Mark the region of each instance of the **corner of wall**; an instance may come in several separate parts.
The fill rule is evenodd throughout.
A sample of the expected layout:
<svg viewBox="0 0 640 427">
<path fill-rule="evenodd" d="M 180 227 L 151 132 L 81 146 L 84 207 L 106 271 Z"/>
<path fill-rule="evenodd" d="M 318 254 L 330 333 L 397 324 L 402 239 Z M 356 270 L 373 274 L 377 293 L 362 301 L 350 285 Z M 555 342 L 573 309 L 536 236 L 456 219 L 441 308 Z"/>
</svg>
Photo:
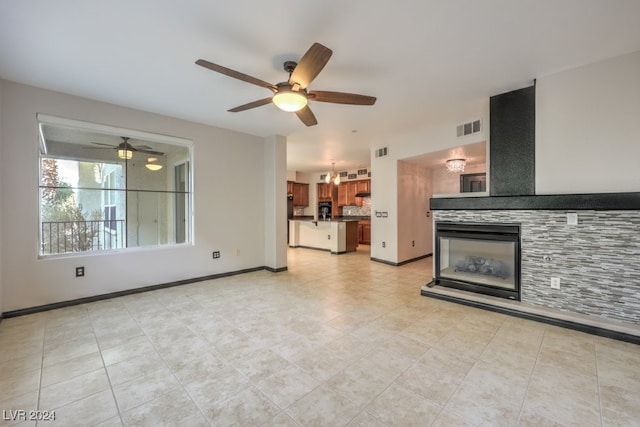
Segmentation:
<svg viewBox="0 0 640 427">
<path fill-rule="evenodd" d="M 2 183 L 7 182 L 7 180 L 0 176 L 0 320 L 2 318 L 3 308 L 3 274 L 2 276 L 3 268 L 3 246 L 4 239 L 2 238 L 3 234 L 3 222 L 2 213 L 4 210 L 3 205 L 4 207 L 3 190 Z M 3 113 L 2 115 L 3 109 L 3 80 L 0 78 L 0 175 L 5 169 L 3 165 Z"/>
<path fill-rule="evenodd" d="M 279 271 L 287 266 L 287 250 L 286 235 L 287 231 L 286 192 L 287 171 L 286 166 L 286 137 L 280 136 L 265 137 L 265 152 L 264 165 L 265 175 L 264 179 L 265 211 L 264 225 L 265 235 L 264 244 L 265 261 L 264 266 L 271 270 Z"/>
</svg>

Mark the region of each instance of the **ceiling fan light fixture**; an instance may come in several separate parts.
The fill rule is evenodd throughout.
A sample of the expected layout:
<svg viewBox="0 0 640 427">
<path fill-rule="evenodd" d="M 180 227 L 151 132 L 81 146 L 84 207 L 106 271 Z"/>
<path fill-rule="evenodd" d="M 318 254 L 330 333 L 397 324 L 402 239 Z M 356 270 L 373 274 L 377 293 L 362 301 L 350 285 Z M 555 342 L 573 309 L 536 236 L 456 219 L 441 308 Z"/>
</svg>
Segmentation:
<svg viewBox="0 0 640 427">
<path fill-rule="evenodd" d="M 133 155 L 133 151 L 128 148 L 118 148 L 117 152 L 119 158 L 124 160 L 128 160 L 132 159 Z"/>
<path fill-rule="evenodd" d="M 307 98 L 304 93 L 298 91 L 294 91 L 289 89 L 281 89 L 273 96 L 272 100 L 275 105 L 282 110 L 288 112 L 295 112 L 300 110 L 306 106 L 308 102 Z"/>
<path fill-rule="evenodd" d="M 155 157 L 149 157 L 147 160 L 147 164 L 144 166 L 148 169 L 152 171 L 156 171 L 161 170 L 163 166 L 161 164 L 157 163 L 156 163 L 158 159 Z"/>
</svg>

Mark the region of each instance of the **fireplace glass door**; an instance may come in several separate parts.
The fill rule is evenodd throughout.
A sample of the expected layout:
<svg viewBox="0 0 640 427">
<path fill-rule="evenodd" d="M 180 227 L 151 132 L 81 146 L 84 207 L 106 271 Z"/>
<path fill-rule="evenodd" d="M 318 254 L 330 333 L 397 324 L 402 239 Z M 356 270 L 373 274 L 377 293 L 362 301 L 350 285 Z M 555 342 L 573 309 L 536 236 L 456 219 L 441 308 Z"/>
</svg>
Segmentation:
<svg viewBox="0 0 640 427">
<path fill-rule="evenodd" d="M 519 299 L 519 227 L 458 224 L 440 224 L 436 229 L 436 277 L 438 284 L 513 299 Z"/>
</svg>

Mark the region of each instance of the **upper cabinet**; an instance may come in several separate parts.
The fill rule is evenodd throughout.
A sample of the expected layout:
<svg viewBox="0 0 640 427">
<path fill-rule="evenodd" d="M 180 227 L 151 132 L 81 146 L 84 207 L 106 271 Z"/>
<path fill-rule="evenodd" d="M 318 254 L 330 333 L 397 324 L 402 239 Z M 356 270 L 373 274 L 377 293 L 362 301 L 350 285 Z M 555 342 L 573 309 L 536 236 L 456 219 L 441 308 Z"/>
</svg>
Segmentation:
<svg viewBox="0 0 640 427">
<path fill-rule="evenodd" d="M 333 184 L 322 183 L 318 183 L 317 186 L 318 201 L 333 201 L 338 199 L 338 191 L 337 187 Z"/>
<path fill-rule="evenodd" d="M 288 181 L 288 193 L 289 191 L 289 183 L 291 186 L 291 192 L 293 195 L 293 205 L 297 207 L 309 207 L 309 184 L 292 182 L 290 183 Z"/>
<path fill-rule="evenodd" d="M 370 193 L 370 182 L 372 182 L 368 179 L 366 180 L 362 180 L 356 181 L 357 185 L 357 193 Z"/>
<path fill-rule="evenodd" d="M 341 183 L 338 187 L 338 206 L 362 206 L 362 197 L 356 197 L 356 194 L 361 193 L 370 193 L 370 180 L 360 180 L 358 181 L 350 181 Z"/>
</svg>

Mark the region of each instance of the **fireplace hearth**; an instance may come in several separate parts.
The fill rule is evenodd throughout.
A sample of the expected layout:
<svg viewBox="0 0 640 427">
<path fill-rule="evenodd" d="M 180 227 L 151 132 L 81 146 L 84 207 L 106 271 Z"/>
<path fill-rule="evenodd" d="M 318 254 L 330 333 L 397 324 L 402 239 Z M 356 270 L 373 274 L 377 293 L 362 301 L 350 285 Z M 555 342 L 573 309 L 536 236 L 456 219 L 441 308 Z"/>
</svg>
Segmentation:
<svg viewBox="0 0 640 427">
<path fill-rule="evenodd" d="M 435 278 L 428 286 L 443 286 L 520 301 L 520 224 L 465 223 L 435 222 Z"/>
</svg>

